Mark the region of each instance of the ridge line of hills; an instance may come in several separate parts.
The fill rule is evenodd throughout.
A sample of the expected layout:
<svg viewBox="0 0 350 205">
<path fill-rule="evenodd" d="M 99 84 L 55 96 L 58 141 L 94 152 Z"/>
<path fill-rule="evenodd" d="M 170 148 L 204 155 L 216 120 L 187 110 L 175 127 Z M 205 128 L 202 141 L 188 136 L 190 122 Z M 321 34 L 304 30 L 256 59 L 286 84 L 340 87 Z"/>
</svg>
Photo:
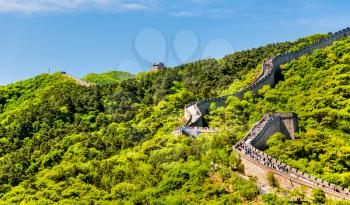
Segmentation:
<svg viewBox="0 0 350 205">
<path fill-rule="evenodd" d="M 225 106 L 225 102 L 229 96 L 233 96 L 242 100 L 245 93 L 250 91 L 256 95 L 259 90 L 265 85 L 273 87 L 278 83 L 278 78 L 281 74 L 280 65 L 287 63 L 304 55 L 313 53 L 316 49 L 320 49 L 332 45 L 332 43 L 350 35 L 350 29 L 349 27 L 342 30 L 338 31 L 311 45 L 292 52 L 285 53 L 265 59 L 262 64 L 262 71 L 259 77 L 251 84 L 247 87 L 235 93 L 215 98 L 205 99 L 198 102 L 192 103 L 185 108 L 185 116 L 188 120 L 185 126 L 179 128 L 180 133 L 190 137 L 197 137 L 200 132 L 194 132 L 188 128 L 196 126 L 203 127 L 203 119 L 204 115 L 210 112 L 210 104 L 214 103 L 218 106 Z M 318 182 L 316 186 L 318 186 L 326 192 L 339 198 L 350 199 L 348 189 L 340 188 L 335 188 L 336 186 L 332 184 L 324 185 L 322 182 L 319 186 Z M 284 173 L 276 168 L 280 167 L 275 162 L 276 166 L 271 166 L 279 172 Z M 292 172 L 290 167 L 288 170 L 283 172 L 288 174 Z M 305 179 L 311 182 L 312 185 L 313 183 L 310 177 Z M 236 148 L 237 145 L 233 147 L 241 153 L 245 154 Z M 290 180 L 297 180 L 297 178 L 290 177 Z M 318 178 L 314 181 L 319 181 L 324 182 Z M 253 158 L 258 163 L 263 164 Z M 267 158 L 271 158 L 268 154 Z M 300 176 L 304 176 L 303 172 Z"/>
<path fill-rule="evenodd" d="M 183 109 L 189 102 L 232 93 L 250 84 L 261 71 L 260 63 L 266 58 L 314 44 L 329 35 L 313 35 L 296 41 L 274 44 L 229 55 L 220 60 L 208 59 L 153 73 L 144 73 L 115 83 L 98 86 L 82 87 L 72 80 L 57 74 L 40 76 L 0 88 L 0 204 L 168 204 L 172 203 L 185 204 L 285 204 L 297 197 L 309 200 L 315 200 L 303 195 L 303 190 L 281 191 L 285 194 L 261 194 L 254 179 L 242 178 L 243 165 L 232 150 L 232 146 L 242 139 L 254 122 L 258 121 L 268 109 L 299 113 L 300 131 L 292 142 L 276 134 L 267 143 L 267 154 L 301 171 L 343 187 L 349 187 L 349 116 L 350 104 L 349 100 L 350 42 L 348 38 L 335 42 L 333 46 L 325 48 L 281 66 L 284 79 L 273 88 L 265 86 L 254 95 L 247 93 L 242 100 L 231 97 L 226 99 L 227 107 L 212 105 L 203 122 L 212 127 L 219 127 L 221 131 L 216 134 L 192 138 L 171 135 L 172 130 L 187 122 L 183 117 Z M 326 199 L 328 204 L 337 203 Z"/>
</svg>

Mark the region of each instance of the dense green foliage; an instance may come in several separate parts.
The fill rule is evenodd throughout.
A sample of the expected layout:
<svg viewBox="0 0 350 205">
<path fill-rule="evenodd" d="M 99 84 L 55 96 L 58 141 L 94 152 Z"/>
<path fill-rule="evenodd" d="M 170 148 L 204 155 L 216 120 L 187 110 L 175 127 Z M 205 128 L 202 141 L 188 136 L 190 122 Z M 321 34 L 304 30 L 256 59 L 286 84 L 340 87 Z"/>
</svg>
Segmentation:
<svg viewBox="0 0 350 205">
<path fill-rule="evenodd" d="M 288 111 L 294 111 L 299 115 L 301 132 L 297 136 L 297 140 L 292 141 L 288 140 L 273 144 L 266 152 L 290 164 L 295 167 L 333 183 L 350 188 L 350 94 L 350 87 L 349 83 L 350 75 L 350 40 L 348 39 L 343 41 L 337 42 L 331 47 L 321 50 L 316 51 L 311 55 L 292 62 L 283 67 L 283 72 L 285 76 L 286 80 L 264 94 L 264 104 L 272 109 Z"/>
<path fill-rule="evenodd" d="M 225 128 L 232 126 L 233 122 L 228 121 L 227 118 L 232 119 L 230 113 L 232 110 L 231 106 L 236 106 L 236 109 L 240 110 L 241 116 L 240 122 L 249 122 L 250 125 L 260 119 L 263 113 L 269 110 L 275 110 L 281 112 L 294 112 L 298 114 L 300 131 L 297 135 L 295 140 L 286 140 L 281 133 L 277 133 L 268 140 L 267 144 L 268 146 L 267 153 L 290 165 L 310 174 L 321 178 L 325 180 L 350 189 L 350 94 L 350 87 L 349 83 L 350 75 L 350 39 L 348 38 L 341 41 L 336 42 L 330 47 L 316 51 L 312 54 L 293 61 L 287 64 L 282 67 L 282 72 L 284 76 L 284 81 L 280 81 L 275 88 L 264 87 L 259 93 L 259 95 L 253 98 L 251 94 L 247 94 L 244 100 L 240 101 L 235 98 L 228 99 L 229 107 L 213 109 L 207 119 L 211 120 L 210 125 L 221 125 Z"/>
<path fill-rule="evenodd" d="M 348 112 L 346 106 L 317 112 L 318 108 L 308 92 L 312 86 L 318 89 L 314 95 L 319 95 L 319 101 L 325 105 L 338 105 L 328 100 L 324 92 L 346 99 L 344 87 L 334 89 L 337 82 L 345 82 L 347 67 L 339 67 L 321 78 L 335 78 L 328 87 L 321 87 L 309 72 L 322 72 L 324 65 L 330 58 L 316 60 L 317 68 L 305 67 L 309 57 L 291 63 L 284 68 L 286 80 L 274 89 L 265 88 L 258 97 L 254 97 L 248 93 L 245 100 L 230 98 L 227 107 L 217 108 L 212 104 L 212 115 L 208 116 L 209 125 L 229 127 L 218 134 L 199 137 L 195 139 L 172 135 L 172 131 L 183 123 L 183 107 L 191 101 L 214 96 L 237 88 L 236 84 L 246 84 L 252 81 L 263 59 L 316 41 L 326 35 L 317 35 L 290 43 L 278 43 L 255 49 L 235 53 L 220 60 L 210 59 L 187 64 L 158 72 L 144 73 L 120 81 L 119 77 L 101 76 L 92 76 L 89 81 L 96 82 L 100 85 L 88 87 L 81 87 L 73 80 L 59 74 L 44 75 L 0 88 L 0 204 L 192 204 L 204 203 L 211 204 L 231 204 L 255 202 L 261 200 L 254 178 L 246 180 L 242 175 L 243 167 L 231 147 L 245 134 L 251 124 L 259 119 L 264 111 L 271 109 L 300 112 L 302 132 L 294 143 L 276 137 L 267 151 L 274 155 L 274 146 L 295 146 L 279 157 L 301 168 L 305 165 L 298 160 L 309 160 L 310 152 L 304 152 L 303 140 L 312 141 L 315 135 L 318 150 L 331 145 L 328 139 L 339 140 L 337 145 L 328 150 L 322 150 L 313 163 L 323 163 L 321 156 L 328 153 L 344 154 L 344 159 L 329 161 L 329 170 L 335 170 L 340 165 L 346 168 L 346 149 L 340 149 L 339 143 L 346 147 L 348 133 L 346 121 Z M 336 46 L 325 51 L 318 51 L 313 55 L 315 59 L 324 52 L 337 51 L 341 59 L 345 60 L 346 51 L 339 48 L 343 44 L 347 46 L 349 42 L 345 41 Z M 279 202 L 284 203 L 289 199 L 281 199 L 274 195 L 267 195 L 261 198 L 268 203 Z M 311 103 L 304 106 L 288 99 L 305 95 L 305 103 Z M 346 169 L 338 171 L 340 179 L 346 175 Z M 300 147 L 302 155 L 293 155 Z M 323 172 L 323 177 L 336 176 Z M 323 121 L 325 115 L 333 118 Z M 319 140 L 320 135 L 324 137 L 324 141 Z M 304 167 L 312 172 L 312 167 Z M 337 122 L 332 121 L 336 116 Z"/>
<path fill-rule="evenodd" d="M 269 172 L 267 175 L 267 179 L 269 183 L 272 187 L 279 188 L 279 184 L 277 179 L 276 178 L 273 174 Z"/>
<path fill-rule="evenodd" d="M 314 189 L 312 193 L 313 199 L 313 201 L 314 203 L 323 204 L 326 202 L 326 197 L 324 191 L 321 189 Z"/>
<path fill-rule="evenodd" d="M 100 74 L 91 73 L 84 77 L 83 80 L 93 83 L 102 85 L 109 84 L 113 84 L 119 82 L 128 78 L 132 78 L 133 76 L 132 74 L 128 72 L 118 71 L 111 71 L 109 72 L 108 72 Z"/>
</svg>

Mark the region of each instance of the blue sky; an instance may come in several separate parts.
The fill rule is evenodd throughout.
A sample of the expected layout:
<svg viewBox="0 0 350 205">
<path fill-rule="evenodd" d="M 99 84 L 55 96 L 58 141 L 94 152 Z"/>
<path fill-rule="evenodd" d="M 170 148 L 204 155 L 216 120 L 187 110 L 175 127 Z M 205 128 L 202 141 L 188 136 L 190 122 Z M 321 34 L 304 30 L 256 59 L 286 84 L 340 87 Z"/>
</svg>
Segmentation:
<svg viewBox="0 0 350 205">
<path fill-rule="evenodd" d="M 81 77 L 92 72 L 98 73 L 114 70 L 123 70 L 135 73 L 148 70 L 153 61 L 164 61 L 167 65 L 172 66 L 202 58 L 214 57 L 218 58 L 235 51 L 256 47 L 269 43 L 296 39 L 305 35 L 335 31 L 350 26 L 350 3 L 343 0 L 291 0 L 287 1 L 273 0 L 224 0 L 220 1 L 198 0 L 87 0 L 0 0 L 0 84 L 3 85 L 20 80 L 26 79 L 45 72 L 66 71 L 76 76 Z"/>
</svg>

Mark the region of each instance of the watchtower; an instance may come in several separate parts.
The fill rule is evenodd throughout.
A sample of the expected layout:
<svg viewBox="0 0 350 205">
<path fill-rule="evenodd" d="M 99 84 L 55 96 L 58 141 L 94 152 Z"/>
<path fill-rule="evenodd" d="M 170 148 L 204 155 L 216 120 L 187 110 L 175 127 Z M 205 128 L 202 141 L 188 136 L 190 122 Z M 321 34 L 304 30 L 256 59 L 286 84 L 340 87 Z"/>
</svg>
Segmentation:
<svg viewBox="0 0 350 205">
<path fill-rule="evenodd" d="M 298 118 L 297 114 L 293 113 L 280 113 L 272 111 L 270 112 L 272 113 L 266 113 L 269 117 L 268 121 L 251 142 L 252 145 L 256 148 L 260 150 L 265 150 L 266 148 L 266 143 L 271 136 L 275 133 L 277 132 L 281 132 L 288 139 L 295 139 L 295 134 L 298 130 Z"/>
<path fill-rule="evenodd" d="M 151 71 L 158 71 L 162 70 L 166 68 L 164 64 L 165 63 L 160 62 L 158 63 L 153 64 L 152 68 L 151 66 Z"/>
</svg>

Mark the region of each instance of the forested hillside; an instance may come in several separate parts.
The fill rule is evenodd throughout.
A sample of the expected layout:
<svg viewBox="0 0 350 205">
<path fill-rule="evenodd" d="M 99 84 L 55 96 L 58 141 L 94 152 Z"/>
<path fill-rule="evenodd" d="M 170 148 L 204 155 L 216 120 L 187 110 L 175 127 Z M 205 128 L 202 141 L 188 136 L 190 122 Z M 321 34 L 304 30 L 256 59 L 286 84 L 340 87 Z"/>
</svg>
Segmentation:
<svg viewBox="0 0 350 205">
<path fill-rule="evenodd" d="M 265 151 L 269 154 L 289 164 L 294 167 L 330 182 L 346 187 L 350 187 L 350 97 L 350 87 L 349 83 L 350 75 L 350 40 L 348 37 L 346 40 L 335 42 L 333 46 L 315 52 L 309 56 L 304 56 L 298 60 L 294 60 L 282 67 L 282 72 L 285 80 L 280 82 L 272 89 L 266 86 L 255 99 L 251 96 L 247 95 L 245 101 L 239 101 L 233 98 L 228 101 L 234 105 L 242 105 L 241 112 L 245 113 L 247 120 L 252 119 L 252 122 L 257 121 L 255 116 L 260 116 L 270 110 L 297 113 L 299 118 L 299 127 L 301 131 L 297 136 L 297 140 L 286 140 L 277 135 L 269 140 L 269 148 Z M 226 125 L 220 115 L 226 116 L 231 110 L 231 107 L 214 109 L 210 117 L 212 126 L 217 126 L 222 125 L 229 127 L 231 123 L 226 121 Z M 229 116 L 227 120 L 231 119 Z"/>
<path fill-rule="evenodd" d="M 60 74 L 44 75 L 0 88 L 0 204 L 189 204 L 205 203 L 210 204 L 260 203 L 264 201 L 272 203 L 283 203 L 294 195 L 291 193 L 285 200 L 274 195 L 259 196 L 259 191 L 254 179 L 242 179 L 243 168 L 231 148 L 262 115 L 266 110 L 293 111 L 299 114 L 301 131 L 296 141 L 283 140 L 276 135 L 269 143 L 268 153 L 300 169 L 346 187 L 350 187 L 349 162 L 349 108 L 349 93 L 350 39 L 338 42 L 332 47 L 317 51 L 311 55 L 292 62 L 282 68 L 284 79 L 274 88 L 265 87 L 257 96 L 247 94 L 243 101 L 229 97 L 226 108 L 214 108 L 207 120 L 210 126 L 221 127 L 221 132 L 214 135 L 203 135 L 194 139 L 183 136 L 174 136 L 171 132 L 184 123 L 183 109 L 186 104 L 202 98 L 211 97 L 236 90 L 250 83 L 259 73 L 262 60 L 271 56 L 312 44 L 327 35 L 314 35 L 291 43 L 287 42 L 267 45 L 259 48 L 235 53 L 219 60 L 209 59 L 183 65 L 158 72 L 142 73 L 135 76 L 122 75 L 123 81 L 113 75 L 89 76 L 84 79 L 97 84 L 90 87 L 79 86 L 75 81 Z"/>
<path fill-rule="evenodd" d="M 122 80 L 124 80 L 132 77 L 134 76 L 130 73 L 121 71 L 111 71 L 109 72 L 108 72 L 100 74 L 91 73 L 84 77 L 85 78 L 81 79 L 91 83 L 102 84 L 111 84 L 119 82 Z"/>
</svg>

